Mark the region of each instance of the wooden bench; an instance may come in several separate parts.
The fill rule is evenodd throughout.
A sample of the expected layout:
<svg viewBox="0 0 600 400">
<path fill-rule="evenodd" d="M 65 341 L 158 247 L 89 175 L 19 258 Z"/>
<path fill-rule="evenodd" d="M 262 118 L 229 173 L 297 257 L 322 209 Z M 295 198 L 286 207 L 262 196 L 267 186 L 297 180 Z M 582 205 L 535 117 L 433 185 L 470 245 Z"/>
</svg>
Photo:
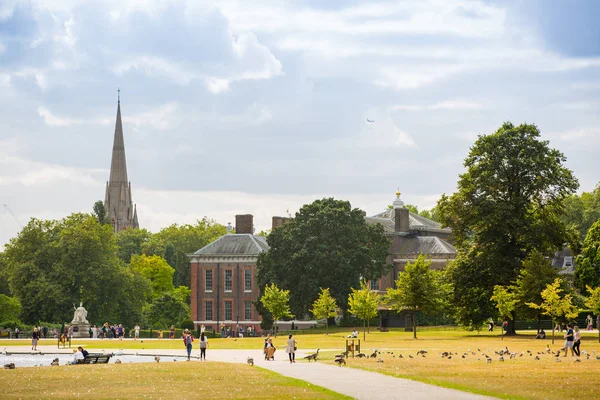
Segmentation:
<svg viewBox="0 0 600 400">
<path fill-rule="evenodd" d="M 83 360 L 79 360 L 77 364 L 97 364 L 108 363 L 113 354 L 93 353 L 89 353 Z"/>
</svg>

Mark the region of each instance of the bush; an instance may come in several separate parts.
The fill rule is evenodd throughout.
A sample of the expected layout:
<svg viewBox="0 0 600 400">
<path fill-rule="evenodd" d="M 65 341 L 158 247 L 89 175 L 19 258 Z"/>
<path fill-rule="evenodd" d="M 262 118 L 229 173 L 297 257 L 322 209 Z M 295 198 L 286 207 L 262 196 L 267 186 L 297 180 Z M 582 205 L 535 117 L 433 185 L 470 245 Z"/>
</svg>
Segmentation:
<svg viewBox="0 0 600 400">
<path fill-rule="evenodd" d="M 191 331 L 195 330 L 194 329 L 194 324 L 192 320 L 188 319 L 186 320 L 184 320 L 181 324 L 181 328 L 185 330 L 185 329 L 189 329 Z"/>
</svg>

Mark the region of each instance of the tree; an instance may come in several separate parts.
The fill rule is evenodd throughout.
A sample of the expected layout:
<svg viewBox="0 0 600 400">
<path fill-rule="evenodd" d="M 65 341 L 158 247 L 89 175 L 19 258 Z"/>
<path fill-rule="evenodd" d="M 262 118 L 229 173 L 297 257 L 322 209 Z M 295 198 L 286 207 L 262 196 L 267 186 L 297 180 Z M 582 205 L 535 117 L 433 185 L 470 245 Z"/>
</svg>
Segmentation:
<svg viewBox="0 0 600 400">
<path fill-rule="evenodd" d="M 316 319 L 326 319 L 326 333 L 328 336 L 328 319 L 336 316 L 338 311 L 338 307 L 336 301 L 330 294 L 329 288 L 325 289 L 321 288 L 321 291 L 318 297 L 313 304 L 311 311 Z"/>
<path fill-rule="evenodd" d="M 112 289 L 119 287 L 121 266 L 118 259 L 114 234 L 111 225 L 100 225 L 94 216 L 87 214 L 73 214 L 60 221 L 45 221 L 32 219 L 15 238 L 11 239 L 5 250 L 4 256 L 10 288 L 22 305 L 21 320 L 25 323 L 32 324 L 41 321 L 70 321 L 73 315 L 73 305 L 83 302 L 90 315 L 101 320 L 106 320 L 117 312 L 118 304 Z"/>
<path fill-rule="evenodd" d="M 443 195 L 438 204 L 442 224 L 451 228 L 458 252 L 452 276 L 455 290 L 454 302 L 458 310 L 457 316 L 461 324 L 474 328 L 482 326 L 494 310 L 489 303 L 495 285 L 508 285 L 516 279 L 524 259 L 534 250 L 547 254 L 559 249 L 568 237 L 567 228 L 560 218 L 564 210 L 564 199 L 578 189 L 578 183 L 572 172 L 563 165 L 566 160 L 562 153 L 549 147 L 548 141 L 541 140 L 538 128 L 534 125 L 523 124 L 518 126 L 506 122 L 494 134 L 479 136 L 464 162 L 467 171 L 459 176 L 458 191 L 450 196 Z M 514 333 L 514 329 L 509 326 L 509 333 Z"/>
<path fill-rule="evenodd" d="M 496 285 L 494 288 L 493 295 L 490 299 L 495 302 L 495 303 L 503 322 L 508 318 L 511 318 L 513 312 L 514 312 L 518 299 L 517 294 L 510 292 L 505 286 Z M 501 331 L 503 341 L 504 333 L 504 322 Z"/>
<path fill-rule="evenodd" d="M 523 315 L 529 318 L 538 320 L 538 325 L 541 318 L 541 313 L 539 309 L 535 309 L 525 306 L 526 303 L 533 303 L 540 304 L 542 301 L 541 292 L 559 276 L 556 268 L 552 267 L 550 260 L 538 251 L 534 251 L 523 262 L 521 269 L 514 285 L 519 300 L 517 304 L 517 308 L 519 315 Z"/>
<path fill-rule="evenodd" d="M 99 200 L 94 203 L 93 208 L 93 213 L 96 218 L 97 222 L 101 224 L 110 224 L 111 221 L 110 221 L 105 208 L 104 203 L 100 200 Z"/>
<path fill-rule="evenodd" d="M 267 285 L 260 300 L 263 305 L 272 315 L 275 322 L 285 317 L 293 317 L 294 315 L 290 312 L 289 301 L 289 297 L 290 291 L 288 290 L 279 289 L 273 282 L 270 286 Z"/>
<path fill-rule="evenodd" d="M 588 231 L 594 223 L 600 219 L 600 184 L 597 184 L 592 192 L 584 192 L 580 195 L 575 194 L 564 199 L 565 213 L 561 219 L 566 225 L 574 228 L 577 232 L 581 241 L 585 240 Z"/>
<path fill-rule="evenodd" d="M 328 287 L 332 296 L 343 309 L 352 287 L 359 286 L 362 278 L 369 280 L 378 278 L 392 268 L 386 262 L 390 243 L 380 224 L 366 224 L 364 211 L 351 207 L 350 202 L 329 198 L 325 198 L 303 206 L 293 219 L 271 232 L 267 239 L 270 249 L 259 256 L 257 264 L 257 282 L 261 288 L 272 282 L 285 289 L 292 289 L 290 300 L 291 311 L 296 315 L 303 316 L 307 314 L 321 287 Z"/>
<path fill-rule="evenodd" d="M 588 307 L 596 316 L 600 315 L 600 286 L 593 289 L 589 286 L 587 286 L 587 291 L 589 296 L 585 302 L 586 307 Z M 600 342 L 600 326 L 598 330 L 599 338 L 599 344 Z"/>
<path fill-rule="evenodd" d="M 190 313 L 188 305 L 180 300 L 172 293 L 165 293 L 155 298 L 144 311 L 148 322 L 152 327 L 159 328 L 164 328 L 173 325 L 179 326 L 182 321 L 188 318 Z"/>
<path fill-rule="evenodd" d="M 377 315 L 377 308 L 381 300 L 381 297 L 376 291 L 371 291 L 365 279 L 361 283 L 360 289 L 356 289 L 352 288 L 348 298 L 349 312 L 354 315 L 363 320 L 363 340 L 366 340 L 366 320 L 373 318 Z"/>
<path fill-rule="evenodd" d="M 408 311 L 412 314 L 413 330 L 413 337 L 417 339 L 417 331 L 416 315 L 419 311 L 425 314 L 431 314 L 440 310 L 444 304 L 449 292 L 448 286 L 441 281 L 441 271 L 430 270 L 431 260 L 427 260 L 422 253 L 413 263 L 408 262 L 405 267 L 405 271 L 399 273 L 395 288 L 388 288 L 383 302 L 390 306 L 392 310 L 397 312 Z"/>
<path fill-rule="evenodd" d="M 436 222 L 440 222 L 439 207 L 435 206 L 428 210 L 426 209 L 420 211 L 419 214 L 420 215 L 426 218 Z"/>
<path fill-rule="evenodd" d="M 17 298 L 7 296 L 3 294 L 0 294 L 0 322 L 19 322 L 19 317 L 21 313 L 21 307 L 20 303 Z"/>
<path fill-rule="evenodd" d="M 575 287 L 580 290 L 583 294 L 587 294 L 587 286 L 595 287 L 600 286 L 600 219 L 591 226 L 585 239 L 582 254 L 577 257 L 575 269 Z"/>
<path fill-rule="evenodd" d="M 150 240 L 152 236 L 152 233 L 145 229 L 140 229 L 128 228 L 118 232 L 116 236 L 119 258 L 125 263 L 130 263 L 132 255 L 141 255 L 145 246 Z"/>
<path fill-rule="evenodd" d="M 173 277 L 173 285 L 177 287 L 182 285 L 190 287 L 191 274 L 190 261 L 187 255 L 196 251 L 207 245 L 215 240 L 219 237 L 227 233 L 225 226 L 218 224 L 213 220 L 206 217 L 198 221 L 193 225 L 189 224 L 181 225 L 174 224 L 168 227 L 162 229 L 157 233 L 153 234 L 147 242 L 142 245 L 143 253 L 147 255 L 157 255 L 165 258 L 167 261 L 175 270 Z M 166 247 L 172 247 L 169 251 Z"/>
<path fill-rule="evenodd" d="M 540 304 L 532 303 L 527 303 L 528 306 L 533 308 L 542 310 L 542 314 L 549 316 L 551 318 L 553 325 L 562 318 L 573 319 L 577 317 L 579 310 L 577 307 L 572 304 L 572 298 L 571 294 L 566 294 L 561 297 L 561 294 L 564 290 L 560 288 L 561 284 L 561 281 L 558 277 L 554 282 L 550 284 L 542 291 L 541 296 L 543 300 Z M 552 337 L 552 344 L 554 344 L 554 330 L 553 328 Z"/>
<path fill-rule="evenodd" d="M 153 297 L 156 298 L 161 296 L 166 293 L 170 293 L 174 290 L 172 277 L 173 277 L 174 270 L 162 257 L 158 256 L 134 255 L 131 259 L 131 269 L 145 278 L 149 280 Z"/>
</svg>

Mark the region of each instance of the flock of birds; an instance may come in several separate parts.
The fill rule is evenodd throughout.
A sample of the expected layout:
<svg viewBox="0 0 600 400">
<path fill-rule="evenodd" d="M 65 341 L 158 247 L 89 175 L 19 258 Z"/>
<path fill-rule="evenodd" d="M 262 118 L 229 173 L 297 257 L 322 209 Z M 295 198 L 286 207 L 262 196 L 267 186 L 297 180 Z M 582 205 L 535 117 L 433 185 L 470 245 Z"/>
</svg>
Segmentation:
<svg viewBox="0 0 600 400">
<path fill-rule="evenodd" d="M 482 351 L 479 347 L 476 352 L 469 349 L 465 352 L 458 352 L 444 351 L 438 354 L 443 359 L 448 359 L 459 358 L 464 359 L 477 357 L 477 361 L 485 360 L 487 364 L 492 362 L 495 357 L 500 362 L 504 362 L 506 358 L 511 359 L 524 358 L 530 357 L 536 360 L 541 360 L 546 356 L 553 356 L 556 362 L 561 362 L 561 355 L 564 349 L 560 348 L 553 352 L 548 344 L 544 351 L 537 351 L 537 354 L 529 350 L 518 352 L 511 351 L 508 347 L 495 351 L 488 349 Z M 387 354 L 399 359 L 407 358 L 411 359 L 419 357 L 426 358 L 429 351 L 422 349 L 417 351 L 414 356 L 410 354 L 406 357 L 402 354 L 391 351 L 386 351 L 382 352 L 377 349 L 373 349 L 372 353 L 368 355 L 363 353 L 357 353 L 356 358 L 366 358 L 375 359 L 379 363 L 384 363 L 383 355 Z M 582 358 L 589 360 L 593 358 L 600 361 L 600 355 L 596 355 L 596 351 L 588 352 L 583 350 L 580 356 L 575 357 L 574 362 L 581 362 Z M 334 360 L 339 366 L 346 365 L 345 358 L 348 357 L 349 352 L 347 351 L 336 355 Z"/>
</svg>

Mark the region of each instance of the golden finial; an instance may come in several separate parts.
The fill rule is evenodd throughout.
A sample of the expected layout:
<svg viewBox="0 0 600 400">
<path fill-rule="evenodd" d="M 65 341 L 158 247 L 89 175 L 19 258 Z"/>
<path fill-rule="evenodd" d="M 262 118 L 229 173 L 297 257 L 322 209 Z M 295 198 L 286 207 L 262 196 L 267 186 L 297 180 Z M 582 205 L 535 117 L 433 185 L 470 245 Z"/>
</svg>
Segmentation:
<svg viewBox="0 0 600 400">
<path fill-rule="evenodd" d="M 396 196 L 399 197 L 400 197 L 401 193 L 399 189 L 399 187 L 396 192 Z"/>
</svg>

